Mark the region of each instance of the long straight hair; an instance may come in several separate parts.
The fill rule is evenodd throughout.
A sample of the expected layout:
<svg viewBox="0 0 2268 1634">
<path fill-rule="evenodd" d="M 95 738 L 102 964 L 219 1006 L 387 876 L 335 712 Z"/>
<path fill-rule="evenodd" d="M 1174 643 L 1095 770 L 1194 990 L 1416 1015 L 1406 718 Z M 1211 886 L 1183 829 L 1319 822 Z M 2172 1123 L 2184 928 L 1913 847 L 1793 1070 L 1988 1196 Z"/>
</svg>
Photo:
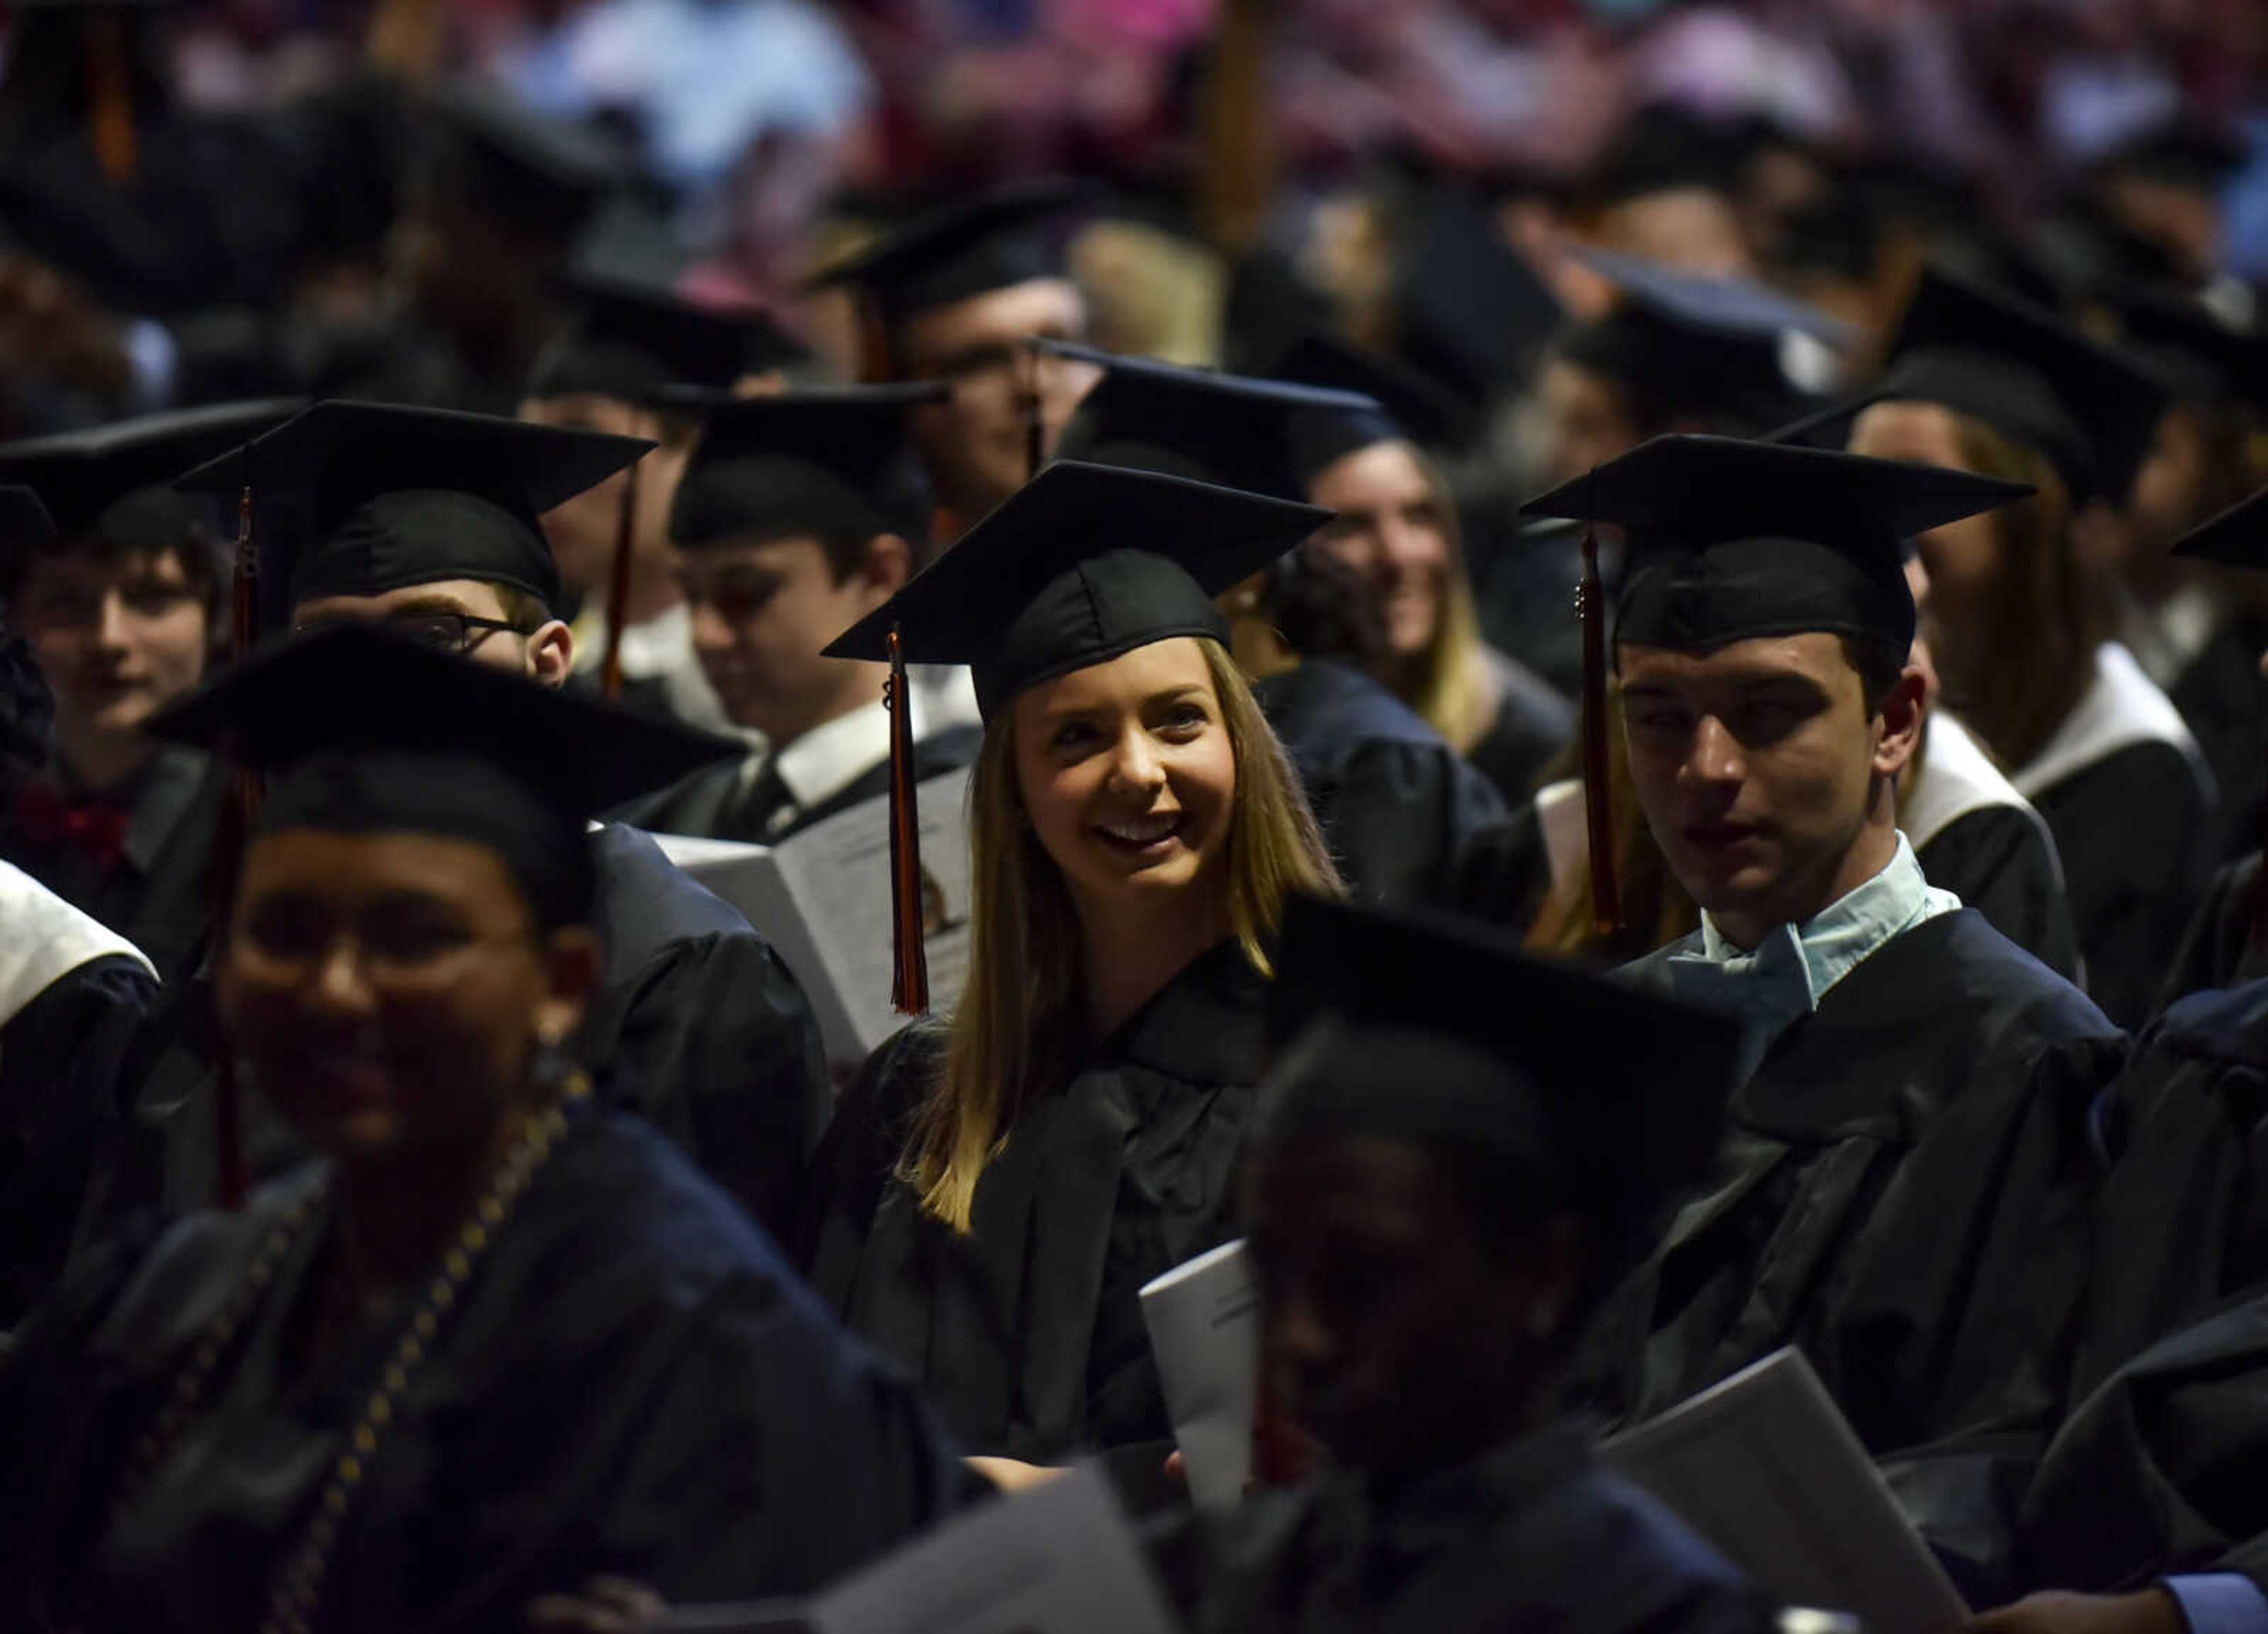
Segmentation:
<svg viewBox="0 0 2268 1634">
<path fill-rule="evenodd" d="M 1969 724 L 2004 765 L 2021 769 L 2042 750 L 2092 683 L 2095 651 L 2108 631 L 2108 612 L 2102 587 L 2069 536 L 2073 509 L 2066 486 L 2043 455 L 1967 416 L 1955 422 L 1964 467 L 1972 473 L 2032 483 L 2037 493 L 1988 515 L 1999 550 L 1970 650 L 1948 651 L 1939 656 L 1949 705 Z"/>
<path fill-rule="evenodd" d="M 1403 443 L 1425 476 L 1447 552 L 1441 608 L 1432 640 L 1413 664 L 1401 669 L 1402 684 L 1395 688 L 1408 705 L 1433 726 L 1460 754 L 1469 753 L 1484 736 L 1496 716 L 1498 688 L 1488 663 L 1453 497 L 1440 468 L 1415 444 Z"/>
<path fill-rule="evenodd" d="M 1089 1041 L 1084 1008 L 1085 946 L 1075 907 L 1064 877 L 1026 821 L 1017 778 L 1014 717 L 1004 710 L 989 724 L 972 777 L 970 943 L 964 990 L 950 1021 L 941 1069 L 917 1113 L 899 1171 L 927 1213 L 966 1233 L 979 1177 L 1026 1110 L 1074 1072 Z M 1266 948 L 1292 892 L 1336 897 L 1342 889 L 1316 823 L 1283 750 L 1226 651 L 1211 639 L 1199 639 L 1233 756 L 1236 777 L 1224 872 L 1229 923 L 1246 958 L 1263 976 L 1270 973 Z"/>
</svg>

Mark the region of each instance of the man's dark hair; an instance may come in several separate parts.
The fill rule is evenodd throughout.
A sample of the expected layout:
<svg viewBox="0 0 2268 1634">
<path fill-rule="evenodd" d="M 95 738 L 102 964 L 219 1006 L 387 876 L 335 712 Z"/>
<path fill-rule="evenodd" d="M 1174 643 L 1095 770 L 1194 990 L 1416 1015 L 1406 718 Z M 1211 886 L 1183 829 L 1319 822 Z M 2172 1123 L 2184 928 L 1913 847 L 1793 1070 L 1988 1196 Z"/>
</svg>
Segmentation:
<svg viewBox="0 0 2268 1634">
<path fill-rule="evenodd" d="M 1903 675 L 1908 655 L 1898 652 L 1893 644 L 1876 637 L 1845 634 L 1839 637 L 1844 657 L 1861 679 L 1863 695 L 1871 712 L 1879 712 L 1886 698 Z"/>
<path fill-rule="evenodd" d="M 34 559 L 72 556 L 110 568 L 135 556 L 152 556 L 178 563 L 191 595 L 210 610 L 217 605 L 225 550 L 209 526 L 202 522 L 188 522 L 178 531 L 157 536 L 139 530 L 125 534 L 99 526 L 69 541 L 61 541 L 38 550 L 0 553 L 0 600 L 12 600 L 21 592 Z"/>
</svg>

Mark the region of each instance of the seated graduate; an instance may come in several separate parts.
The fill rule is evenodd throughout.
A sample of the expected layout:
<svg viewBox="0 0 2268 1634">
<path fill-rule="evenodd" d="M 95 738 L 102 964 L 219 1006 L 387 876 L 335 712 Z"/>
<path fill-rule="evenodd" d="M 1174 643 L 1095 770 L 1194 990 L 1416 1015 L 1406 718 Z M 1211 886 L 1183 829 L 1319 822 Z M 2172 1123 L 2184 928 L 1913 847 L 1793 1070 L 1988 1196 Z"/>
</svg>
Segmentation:
<svg viewBox="0 0 2268 1634">
<path fill-rule="evenodd" d="M 1157 1442 L 1155 1469 L 1169 1430 L 1137 1296 L 1145 1282 L 1229 1237 L 1230 1180 L 1263 1069 L 1268 951 L 1289 892 L 1335 893 L 1336 880 L 1284 755 L 1226 652 L 1214 596 L 1295 545 L 1324 519 L 1312 508 L 1155 474 L 1058 461 L 828 650 L 836 655 L 971 663 L 988 725 L 971 795 L 973 917 L 966 983 L 947 1020 L 909 1027 L 879 1049 L 845 1098 L 814 1166 L 798 1252 L 811 1283 L 851 1327 L 913 1371 L 971 1452 L 1043 1462 L 1087 1449 Z"/>
<path fill-rule="evenodd" d="M 2261 875 L 2262 854 L 2257 844 L 2249 853 L 2217 872 L 2165 979 L 2161 998 L 2168 1003 L 2191 993 L 2233 987 L 2268 975 L 2268 943 L 2262 937 Z M 2176 556 L 2241 570 L 2268 568 L 2268 489 L 2264 489 L 2184 536 L 2173 548 Z M 2268 646 L 2254 654 L 2256 668 L 2268 680 Z M 2259 722 L 2250 724 L 2257 740 Z"/>
<path fill-rule="evenodd" d="M 148 961 L 134 946 L 10 864 L 0 862 L 0 1332 L 13 1327 L 63 1264 L 104 1124 L 115 1103 L 129 1045 L 156 994 L 157 978 Z M 46 754 L 55 704 L 31 651 L 21 638 L 0 629 L 0 799 L 6 799 Z M 26 489 L 0 486 L 0 537 L 28 547 L 52 526 L 36 497 Z"/>
<path fill-rule="evenodd" d="M 761 738 L 762 747 L 740 763 L 710 770 L 624 815 L 641 828 L 772 844 L 819 821 L 887 793 L 890 773 L 887 665 L 827 657 L 821 648 L 902 588 L 926 540 L 932 502 L 908 440 L 908 413 L 943 396 L 943 386 L 899 386 L 811 390 L 708 403 L 707 423 L 679 489 L 668 522 L 689 611 L 692 644 L 733 725 Z M 965 723 L 928 731 L 917 694 L 913 724 L 915 777 L 924 780 L 972 762 L 982 730 Z"/>
<path fill-rule="evenodd" d="M 292 629 L 364 621 L 555 688 L 572 669 L 573 640 L 551 613 L 558 580 L 535 518 L 642 454 L 647 445 L 630 439 L 434 410 L 327 401 L 253 442 L 245 459 L 259 481 L 261 575 Z M 635 1108 L 681 1145 L 760 1221 L 777 1232 L 789 1217 L 803 1161 L 824 1127 L 831 1097 L 816 1020 L 788 968 L 740 915 L 669 865 L 645 834 L 610 822 L 592 835 L 600 884 L 596 910 L 607 964 L 585 1024 L 585 1043 L 604 1095 Z M 184 480 L 233 491 L 247 466 L 232 455 Z M 173 1118 L 168 1139 L 202 1140 L 204 1118 Z M 210 1194 L 171 1180 L 167 1198 L 175 1207 Z M 195 1161 L 172 1165 L 175 1176 L 198 1174 Z"/>
<path fill-rule="evenodd" d="M 1263 1299 L 1263 1400 L 1319 1441 L 1326 1461 L 1319 1479 L 1259 1495 L 1202 1528 L 1193 1625 L 1200 1630 L 1572 1629 L 1614 1630 L 1767 1630 L 1774 1620 L 1761 1594 L 1666 1510 L 1600 1464 L 1587 1427 L 1559 1409 L 1560 1371 L 1598 1302 L 1646 1248 L 1675 1195 L 1705 1168 L 1741 1046 L 1738 1023 L 1713 1012 L 1528 958 L 1479 930 L 1298 902 L 1288 913 L 1274 1003 L 1278 1032 L 1298 1030 L 1270 1073 L 1242 1187 L 1248 1242 Z"/>
<path fill-rule="evenodd" d="M 2100 590 L 2073 539 L 2073 522 L 2085 506 L 2123 504 L 2167 400 L 2154 376 L 2046 312 L 1930 269 L 1902 318 L 1887 372 L 1864 393 L 1847 441 L 1852 453 L 1911 460 L 2026 482 L 2037 491 L 2024 503 L 1923 534 L 1918 546 L 1931 577 L 1936 660 L 1950 704 L 2047 821 L 2056 838 L 2091 996 L 2122 1026 L 2146 1019 L 2183 932 L 2207 887 L 2220 841 L 2213 789 L 2196 743 L 2173 705 L 2107 630 Z"/>
<path fill-rule="evenodd" d="M 54 754 L 0 817 L 0 854 L 142 949 L 169 980 L 195 967 L 213 915 L 215 833 L 222 799 L 222 777 L 198 752 L 148 740 L 142 721 L 196 687 L 213 661 L 225 533 L 233 534 L 234 511 L 169 488 L 181 473 L 289 416 L 297 403 L 263 401 L 147 416 L 0 446 L 0 482 L 21 482 L 38 494 L 55 524 L 55 534 L 37 549 L 17 539 L 0 542 L 0 585 L 15 627 L 31 644 L 57 697 Z"/>
<path fill-rule="evenodd" d="M 0 1361 L 0 1407 L 11 1428 L 0 1523 L 0 1578 L 9 1626 L 213 1630 L 513 1628 L 530 1597 L 617 1571 L 693 1600 L 807 1592 L 939 1515 L 964 1482 L 915 1394 L 843 1337 L 733 1203 L 642 1122 L 599 1107 L 571 1045 L 601 977 L 586 818 L 666 769 L 684 769 L 727 747 L 365 629 L 339 629 L 273 648 L 151 724 L 153 731 L 210 749 L 225 740 L 269 781 L 228 921 L 217 977 L 224 1026 L 246 1071 L 314 1156 L 232 1211 L 207 1211 L 107 1244 L 39 1308 Z"/>
<path fill-rule="evenodd" d="M 695 307 L 659 288 L 642 288 L 581 267 L 568 283 L 578 311 L 538 358 L 519 408 L 519 417 L 537 423 L 640 438 L 656 444 L 636 465 L 571 497 L 541 518 L 566 600 L 579 609 L 573 621 L 578 677 L 600 681 L 610 648 L 617 652 L 622 698 L 633 707 L 659 710 L 703 728 L 722 728 L 726 717 L 694 652 L 691 621 L 668 528 L 674 496 L 702 426 L 699 417 L 663 402 L 665 389 L 675 385 L 728 390 L 792 355 L 786 339 L 759 316 Z M 620 588 L 624 623 L 617 641 L 609 626 L 610 601 Z"/>
<path fill-rule="evenodd" d="M 1249 616 L 1233 620 L 1236 652 L 1270 725 L 1284 744 L 1351 891 L 1372 901 L 1448 900 L 1455 894 L 1458 857 L 1503 814 L 1484 774 L 1461 761 L 1444 736 L 1373 675 L 1260 638 Z M 1380 404 L 1362 393 L 1198 370 L 1049 345 L 1106 364 L 1104 379 L 1079 407 L 1058 446 L 1063 457 L 1182 475 L 1296 501 L 1307 497 L 1300 450 L 1386 434 Z M 1376 563 L 1350 563 L 1342 551 L 1330 553 L 1331 566 L 1365 603 L 1356 613 L 1376 633 L 1374 662 L 1389 663 L 1395 644 L 1388 599 L 1379 596 Z M 1250 581 L 1229 593 L 1228 607 L 1249 614 L 1254 595 L 1275 596 L 1307 579 L 1334 524 L 1271 569 L 1273 588 Z M 1565 738 L 1565 708 L 1554 694 L 1544 710 L 1517 706 L 1507 693 L 1502 707 L 1528 723 L 1518 730 L 1537 742 Z"/>
<path fill-rule="evenodd" d="M 2084 997 L 1926 880 L 1896 824 L 1895 783 L 1915 750 L 1923 678 L 1908 662 L 1916 616 L 1900 558 L 1903 537 L 2020 497 L 2021 486 L 1939 468 L 1713 437 L 1668 437 L 1530 503 L 1535 512 L 1612 522 L 1628 529 L 1633 564 L 1618 603 L 1612 650 L 1633 788 L 1656 845 L 1703 913 L 1700 930 L 1628 968 L 1634 982 L 1734 1009 L 1751 1025 L 1751 1069 L 1734 1094 L 1714 1181 L 1617 1298 L 1594 1387 L 1609 1410 L 1650 1417 L 1785 1343 L 1801 1346 L 1864 1441 L 1878 1454 L 2042 1405 L 2022 1386 L 2051 1370 L 2084 1274 L 2085 1106 L 2114 1070 L 2123 1038 Z"/>
</svg>

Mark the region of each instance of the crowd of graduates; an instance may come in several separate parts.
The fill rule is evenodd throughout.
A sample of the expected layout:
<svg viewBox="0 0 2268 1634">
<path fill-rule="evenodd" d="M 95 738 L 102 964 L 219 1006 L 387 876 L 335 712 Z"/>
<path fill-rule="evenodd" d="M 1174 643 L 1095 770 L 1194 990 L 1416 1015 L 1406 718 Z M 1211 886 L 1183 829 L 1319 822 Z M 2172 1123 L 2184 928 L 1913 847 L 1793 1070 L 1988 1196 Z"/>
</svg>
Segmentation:
<svg viewBox="0 0 2268 1634">
<path fill-rule="evenodd" d="M 1595 1444 L 1794 1346 L 1979 1619 L 1994 1634 L 2268 1634 L 2268 300 L 2235 252 L 2267 62 L 2135 59 L 2131 118 L 1995 172 L 1952 165 L 1955 143 L 1703 96 L 1709 18 L 1767 40 L 1763 9 L 1581 24 L 1633 63 L 1580 154 L 1528 140 L 1503 72 L 1426 129 L 1410 111 L 1328 154 L 1293 110 L 1353 21 L 1230 0 L 1155 20 L 1187 55 L 1139 143 L 1053 174 L 939 144 L 923 186 L 824 193 L 766 137 L 696 179 L 584 82 L 632 8 L 382 7 L 313 91 L 212 106 L 228 20 L 107 3 L 12 8 L 0 115 L 0 1630 L 660 1629 L 723 1602 L 801 1602 L 965 1512 L 1097 1461 L 1192 1630 L 1501 1629 L 1697 1634 L 1791 1626 L 1772 1592 L 1602 1463 Z M 1260 1288 L 1259 1422 L 1244 1502 L 1194 1510 L 1138 1293 L 1157 1277 L 1241 1238 Z M 890 914 L 781 934 L 681 868 L 693 841 L 777 848 L 859 822 Z M 807 63 L 889 33 L 892 10 L 717 4 L 628 17 Z M 896 1031 L 846 1056 L 811 943 L 886 940 Z M 1831 27 L 1780 65 L 1793 84 L 1867 85 L 1867 55 Z M 1496 46 L 1569 62 L 1574 20 L 1475 12 Z M 964 961 L 931 970 L 945 872 L 968 880 Z M 435 66 L 458 31 L 491 42 L 485 78 Z M 1908 96 L 1929 7 L 1889 28 Z"/>
</svg>

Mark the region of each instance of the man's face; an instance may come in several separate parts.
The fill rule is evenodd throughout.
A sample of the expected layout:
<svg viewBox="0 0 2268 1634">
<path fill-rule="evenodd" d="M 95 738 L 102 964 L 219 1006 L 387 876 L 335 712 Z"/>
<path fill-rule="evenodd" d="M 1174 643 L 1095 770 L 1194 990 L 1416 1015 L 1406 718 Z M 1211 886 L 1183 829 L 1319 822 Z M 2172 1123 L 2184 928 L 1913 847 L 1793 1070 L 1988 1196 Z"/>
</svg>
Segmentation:
<svg viewBox="0 0 2268 1634">
<path fill-rule="evenodd" d="M 157 710 L 191 690 L 202 677 L 209 657 L 209 612 L 173 552 L 136 552 L 107 562 L 79 556 L 34 556 L 11 613 L 57 696 L 57 734 L 66 746 L 90 734 L 132 733 Z"/>
<path fill-rule="evenodd" d="M 867 701 L 873 666 L 821 656 L 825 646 L 887 598 L 905 576 L 903 545 L 893 539 L 895 570 L 858 570 L 839 578 L 818 539 L 796 537 L 758 543 L 708 546 L 684 553 L 679 574 L 690 606 L 694 649 L 713 688 L 735 724 L 763 732 L 776 747 Z"/>
<path fill-rule="evenodd" d="M 609 585 L 619 531 L 623 493 L 631 475 L 627 469 L 573 497 L 543 515 L 541 525 L 558 565 L 562 585 L 578 599 L 603 600 Z M 519 419 L 535 424 L 659 440 L 660 426 L 653 414 L 630 404 L 593 394 L 528 400 L 520 406 Z M 632 548 L 641 555 L 668 554 L 667 516 L 684 456 L 665 444 L 646 454 L 637 465 L 639 488 Z"/>
<path fill-rule="evenodd" d="M 1087 325 L 1085 302 L 1076 286 L 1065 279 L 1040 279 L 993 291 L 922 313 L 905 323 L 897 333 L 895 365 L 906 379 L 947 380 L 953 390 L 949 401 L 917 408 L 911 419 L 917 442 L 940 497 L 969 524 L 1013 493 L 1032 475 L 1027 427 L 1035 402 L 1049 450 L 1076 407 L 1101 374 L 1094 366 L 1036 355 L 1021 342 L 1035 338 L 1082 340 Z"/>
<path fill-rule="evenodd" d="M 1248 1238 L 1263 1293 L 1263 1366 L 1282 1412 L 1323 1444 L 1338 1464 L 1382 1476 L 1410 1473 L 1454 1460 L 1521 1411 L 1522 1395 L 1548 1373 L 1548 1343 L 1528 1332 L 1528 1314 L 1541 1299 L 1565 1299 L 1550 1269 L 1491 1238 L 1461 1178 L 1423 1145 L 1374 1137 L 1319 1133 L 1293 1137 L 1256 1158 L 1245 1182 Z"/>
<path fill-rule="evenodd" d="M 1550 440 L 1544 461 L 1548 481 L 1555 484 L 1571 481 L 1631 450 L 1640 439 L 1637 426 L 1611 381 L 1563 357 L 1548 361 L 1537 388 Z"/>
<path fill-rule="evenodd" d="M 1869 814 L 1876 775 L 1893 775 L 1901 767 L 1881 764 L 1887 726 L 1863 696 L 1864 685 L 1833 634 L 1812 632 L 1740 641 L 1705 654 L 1629 644 L 1618 648 L 1621 696 L 1634 790 L 1650 828 L 1676 877 L 1703 909 L 1747 925 L 1800 922 L 1833 900 L 1835 882 Z"/>
<path fill-rule="evenodd" d="M 494 585 L 475 580 L 452 580 L 411 585 L 375 596 L 320 597 L 298 603 L 291 615 L 294 631 L 344 622 L 379 623 L 404 637 L 499 668 L 520 673 L 549 686 L 562 685 L 572 663 L 572 639 L 564 623 L 550 619 L 528 630 L 514 626 L 503 593 Z"/>
</svg>

